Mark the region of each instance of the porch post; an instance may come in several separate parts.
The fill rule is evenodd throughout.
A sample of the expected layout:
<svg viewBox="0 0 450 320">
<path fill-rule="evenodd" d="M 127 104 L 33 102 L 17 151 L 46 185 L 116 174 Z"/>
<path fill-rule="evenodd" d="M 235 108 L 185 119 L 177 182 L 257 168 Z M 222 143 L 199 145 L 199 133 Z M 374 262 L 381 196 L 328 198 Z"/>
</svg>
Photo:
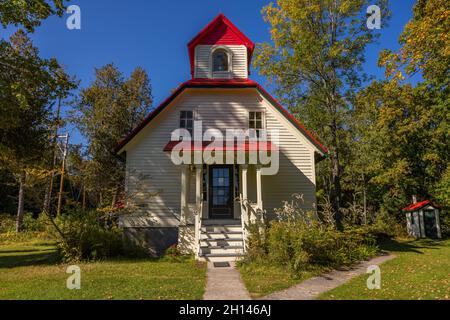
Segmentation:
<svg viewBox="0 0 450 320">
<path fill-rule="evenodd" d="M 263 208 L 262 197 L 262 193 L 261 174 L 261 168 L 262 167 L 258 166 L 256 168 L 256 174 L 257 196 L 257 205 L 260 210 L 264 209 Z"/>
<path fill-rule="evenodd" d="M 186 165 L 182 165 L 181 170 L 181 205 L 180 220 L 180 224 L 182 225 L 186 224 L 187 207 L 188 189 L 188 185 L 189 167 Z"/>
<path fill-rule="evenodd" d="M 197 165 L 195 166 L 196 170 L 196 204 L 197 210 L 199 210 L 201 206 L 202 198 L 202 172 L 203 166 L 201 165 Z M 200 211 L 199 216 L 202 217 L 202 212 L 201 213 Z"/>
<path fill-rule="evenodd" d="M 202 170 L 203 166 L 198 164 L 195 166 L 196 188 L 196 207 L 195 217 L 194 233 L 195 235 L 194 252 L 197 259 L 200 253 L 200 240 L 202 216 L 203 215 L 202 210 L 203 206 L 202 205 Z"/>
<path fill-rule="evenodd" d="M 240 166 L 241 170 L 241 174 L 242 198 L 243 203 L 241 203 L 241 220 L 243 224 L 244 227 L 246 222 L 247 223 L 249 219 L 248 210 L 247 205 L 248 207 L 248 184 L 247 180 L 248 174 L 248 166 L 246 165 L 242 165 Z"/>
<path fill-rule="evenodd" d="M 241 170 L 242 188 L 242 192 L 243 200 L 248 200 L 247 182 L 247 178 L 248 166 L 246 165 L 241 165 Z"/>
</svg>

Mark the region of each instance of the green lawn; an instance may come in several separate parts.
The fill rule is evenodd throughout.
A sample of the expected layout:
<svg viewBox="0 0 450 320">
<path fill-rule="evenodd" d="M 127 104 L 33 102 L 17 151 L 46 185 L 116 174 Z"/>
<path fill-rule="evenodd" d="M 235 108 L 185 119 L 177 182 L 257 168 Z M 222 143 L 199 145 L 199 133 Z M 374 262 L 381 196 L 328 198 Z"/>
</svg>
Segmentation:
<svg viewBox="0 0 450 320">
<path fill-rule="evenodd" d="M 164 260 L 136 259 L 121 259 L 98 262 L 77 264 L 81 269 L 81 290 L 70 290 L 66 288 L 66 281 L 70 274 L 65 274 L 68 265 L 57 263 L 58 257 L 54 244 L 47 242 L 35 242 L 22 244 L 0 244 L 0 299 L 99 299 L 202 299 L 205 286 L 205 277 L 206 269 L 204 264 L 199 264 L 192 260 L 188 260 L 176 263 Z"/>
<path fill-rule="evenodd" d="M 385 263 L 380 266 L 381 272 L 381 290 L 369 290 L 366 285 L 367 275 L 363 275 L 354 279 L 343 285 L 320 296 L 319 299 L 357 299 L 361 300 L 374 299 L 410 299 L 414 300 L 423 299 L 450 299 L 450 240 L 443 241 L 421 240 L 416 241 L 407 241 L 393 242 L 383 248 L 390 251 L 398 257 Z"/>
<path fill-rule="evenodd" d="M 303 272 L 298 276 L 293 277 L 289 271 L 282 267 L 274 265 L 270 265 L 267 263 L 259 263 L 254 262 L 241 265 L 239 268 L 243 281 L 252 297 L 257 298 L 262 297 L 271 293 L 286 289 L 314 276 L 324 272 L 324 269 L 317 268 L 313 270 Z"/>
</svg>

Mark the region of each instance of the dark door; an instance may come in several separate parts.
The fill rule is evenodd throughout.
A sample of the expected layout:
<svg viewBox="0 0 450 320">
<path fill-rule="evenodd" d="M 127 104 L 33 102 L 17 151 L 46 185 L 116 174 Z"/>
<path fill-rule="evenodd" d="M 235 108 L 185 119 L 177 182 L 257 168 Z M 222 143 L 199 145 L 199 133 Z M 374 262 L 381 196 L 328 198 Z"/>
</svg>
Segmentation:
<svg viewBox="0 0 450 320">
<path fill-rule="evenodd" d="M 233 196 L 233 166 L 225 165 L 216 165 L 214 166 L 210 166 L 209 178 L 209 218 L 214 219 L 233 219 L 233 214 L 234 201 Z"/>
<path fill-rule="evenodd" d="M 431 238 L 437 238 L 437 228 L 436 223 L 435 212 L 433 211 L 424 211 L 424 216 L 425 232 L 425 236 Z"/>
</svg>

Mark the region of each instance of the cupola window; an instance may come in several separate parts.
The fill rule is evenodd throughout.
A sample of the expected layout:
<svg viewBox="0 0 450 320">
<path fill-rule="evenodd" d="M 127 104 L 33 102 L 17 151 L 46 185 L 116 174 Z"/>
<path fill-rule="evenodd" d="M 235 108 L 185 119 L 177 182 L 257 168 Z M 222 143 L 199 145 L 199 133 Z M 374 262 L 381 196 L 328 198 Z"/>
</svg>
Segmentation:
<svg viewBox="0 0 450 320">
<path fill-rule="evenodd" d="M 213 52 L 213 72 L 228 72 L 229 70 L 229 59 L 228 54 L 225 50 L 221 49 L 219 49 Z"/>
</svg>

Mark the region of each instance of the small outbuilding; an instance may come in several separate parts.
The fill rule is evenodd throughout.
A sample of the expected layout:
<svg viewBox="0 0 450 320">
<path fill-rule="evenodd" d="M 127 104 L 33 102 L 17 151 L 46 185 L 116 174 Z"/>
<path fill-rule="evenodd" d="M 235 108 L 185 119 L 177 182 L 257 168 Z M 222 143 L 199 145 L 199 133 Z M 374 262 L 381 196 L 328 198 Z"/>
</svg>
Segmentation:
<svg viewBox="0 0 450 320">
<path fill-rule="evenodd" d="M 413 201 L 414 202 L 401 210 L 406 213 L 408 234 L 417 238 L 441 238 L 440 220 L 439 219 L 440 207 L 433 204 L 428 200 L 419 202 Z"/>
</svg>

